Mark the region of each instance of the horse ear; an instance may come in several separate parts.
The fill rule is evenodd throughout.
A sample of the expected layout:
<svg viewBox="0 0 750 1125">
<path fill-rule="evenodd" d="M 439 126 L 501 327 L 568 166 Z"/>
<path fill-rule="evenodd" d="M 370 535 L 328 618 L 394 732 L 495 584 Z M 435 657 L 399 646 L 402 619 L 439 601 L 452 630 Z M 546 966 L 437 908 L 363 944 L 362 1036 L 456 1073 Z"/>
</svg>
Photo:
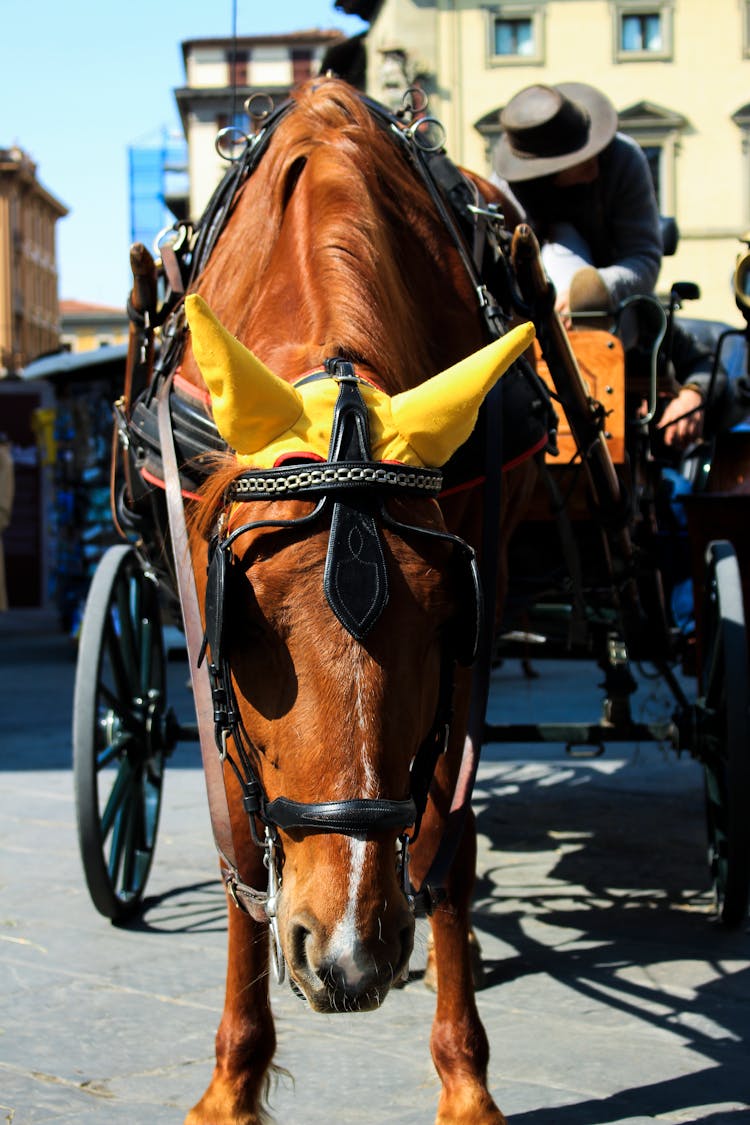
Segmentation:
<svg viewBox="0 0 750 1125">
<path fill-rule="evenodd" d="M 480 406 L 491 388 L 531 343 L 535 334 L 534 326 L 529 322 L 518 326 L 502 337 L 413 389 L 398 394 L 391 399 L 391 418 L 396 428 L 426 466 L 439 467 L 445 464 L 456 450 L 468 439 L 476 423 Z"/>
<path fill-rule="evenodd" d="M 186 316 L 191 332 L 193 352 L 211 396 L 214 420 L 222 437 L 239 454 L 251 454 L 263 449 L 281 434 L 292 428 L 303 412 L 302 398 L 296 390 L 274 374 L 250 351 L 226 330 L 198 294 L 190 294 L 185 299 Z"/>
</svg>

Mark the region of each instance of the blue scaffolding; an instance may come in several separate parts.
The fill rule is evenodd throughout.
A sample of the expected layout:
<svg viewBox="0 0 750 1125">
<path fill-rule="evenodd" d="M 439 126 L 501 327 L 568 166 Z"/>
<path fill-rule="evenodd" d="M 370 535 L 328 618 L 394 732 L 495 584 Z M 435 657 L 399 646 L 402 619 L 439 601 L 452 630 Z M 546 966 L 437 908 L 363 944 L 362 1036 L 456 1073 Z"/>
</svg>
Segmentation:
<svg viewBox="0 0 750 1125">
<path fill-rule="evenodd" d="M 157 236 L 164 228 L 172 225 L 175 219 L 186 217 L 188 193 L 187 147 L 183 135 L 163 128 L 156 139 L 143 141 L 128 148 L 130 210 L 130 242 L 141 242 L 151 250 Z"/>
</svg>

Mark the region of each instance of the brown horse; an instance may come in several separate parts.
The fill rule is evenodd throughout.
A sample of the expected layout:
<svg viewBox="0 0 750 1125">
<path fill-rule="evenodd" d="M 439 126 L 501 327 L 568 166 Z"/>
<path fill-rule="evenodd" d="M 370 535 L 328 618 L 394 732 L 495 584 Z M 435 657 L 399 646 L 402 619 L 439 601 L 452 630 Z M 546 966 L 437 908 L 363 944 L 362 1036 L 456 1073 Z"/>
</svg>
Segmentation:
<svg viewBox="0 0 750 1125">
<path fill-rule="evenodd" d="M 306 84 L 276 126 L 262 158 L 235 198 L 228 220 L 187 304 L 192 337 L 184 354 L 181 377 L 212 394 L 214 418 L 234 453 L 211 475 L 190 534 L 199 597 L 207 599 L 208 661 L 222 670 L 228 752 L 246 761 L 250 786 L 224 765 L 235 850 L 243 884 L 261 888 L 274 875 L 266 909 L 292 980 L 315 1011 L 372 1010 L 407 973 L 414 928 L 411 887 L 419 888 L 442 836 L 457 782 L 468 715 L 471 671 L 453 665 L 466 638 L 467 555 L 457 537 L 477 545 L 482 511 L 481 487 L 436 504 L 433 474 L 470 433 L 487 387 L 529 344 L 532 332 L 524 327 L 491 345 L 471 281 L 428 191 L 381 123 L 353 90 L 333 78 Z M 436 1120 L 444 1125 L 499 1125 L 505 1120 L 487 1088 L 488 1043 L 474 1001 L 467 937 L 475 858 L 474 826 L 468 817 L 441 902 L 431 915 L 439 991 L 430 1048 L 443 1085 Z M 230 902 L 227 989 L 211 1084 L 186 1119 L 189 1125 L 247 1125 L 262 1121 L 275 1040 L 268 990 L 269 925 Z M 315 478 L 299 469 L 322 463 L 337 478 L 336 495 L 294 493 L 290 482 Z M 396 482 L 384 500 L 350 486 L 350 463 L 380 467 L 374 479 Z M 523 467 L 506 474 L 504 524 L 518 516 L 513 479 L 523 477 Z M 426 744 L 430 761 L 422 813 L 413 776 Z M 445 723 L 448 709 L 453 713 L 446 753 L 433 752 Z M 445 371 L 469 355 L 468 368 Z M 219 597 L 221 621 L 211 618 Z"/>
</svg>

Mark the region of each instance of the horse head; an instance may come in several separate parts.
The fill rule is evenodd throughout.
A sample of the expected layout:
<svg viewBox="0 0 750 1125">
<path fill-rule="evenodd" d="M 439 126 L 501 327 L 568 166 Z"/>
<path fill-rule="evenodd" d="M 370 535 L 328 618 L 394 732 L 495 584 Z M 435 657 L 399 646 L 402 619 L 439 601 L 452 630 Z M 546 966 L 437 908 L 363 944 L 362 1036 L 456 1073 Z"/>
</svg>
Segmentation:
<svg viewBox="0 0 750 1125">
<path fill-rule="evenodd" d="M 226 740 L 245 773 L 243 794 L 253 836 L 266 846 L 266 863 L 274 864 L 271 912 L 291 978 L 317 1011 L 375 1008 L 406 970 L 414 939 L 407 857 L 409 840 L 418 825 L 452 705 L 454 661 L 470 659 L 477 609 L 466 609 L 473 594 L 472 549 L 446 530 L 437 502 L 441 466 L 472 431 L 483 397 L 530 342 L 534 330 L 526 324 L 416 387 L 389 396 L 369 371 L 365 379 L 347 362 L 335 360 L 291 384 L 275 374 L 220 324 L 204 301 L 194 294 L 186 302 L 193 354 L 211 395 L 215 422 L 234 454 L 228 470 L 213 479 L 194 544 L 204 563 L 207 658 L 227 700 Z"/>
</svg>

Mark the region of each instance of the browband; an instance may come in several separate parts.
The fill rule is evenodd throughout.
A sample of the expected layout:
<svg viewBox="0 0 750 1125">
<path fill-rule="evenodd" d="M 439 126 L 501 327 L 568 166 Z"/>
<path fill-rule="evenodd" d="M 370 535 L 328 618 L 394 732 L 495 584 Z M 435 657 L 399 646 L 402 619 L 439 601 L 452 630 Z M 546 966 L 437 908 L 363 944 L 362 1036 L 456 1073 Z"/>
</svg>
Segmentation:
<svg viewBox="0 0 750 1125">
<path fill-rule="evenodd" d="M 249 470 L 239 476 L 227 488 L 227 500 L 235 502 L 266 499 L 271 500 L 288 494 L 328 495 L 355 489 L 360 492 L 370 488 L 380 493 L 409 493 L 437 497 L 442 489 L 442 473 L 438 470 L 400 465 L 391 467 L 384 464 L 365 461 L 332 462 L 328 461 L 302 465 L 298 464 L 265 470 Z"/>
</svg>

